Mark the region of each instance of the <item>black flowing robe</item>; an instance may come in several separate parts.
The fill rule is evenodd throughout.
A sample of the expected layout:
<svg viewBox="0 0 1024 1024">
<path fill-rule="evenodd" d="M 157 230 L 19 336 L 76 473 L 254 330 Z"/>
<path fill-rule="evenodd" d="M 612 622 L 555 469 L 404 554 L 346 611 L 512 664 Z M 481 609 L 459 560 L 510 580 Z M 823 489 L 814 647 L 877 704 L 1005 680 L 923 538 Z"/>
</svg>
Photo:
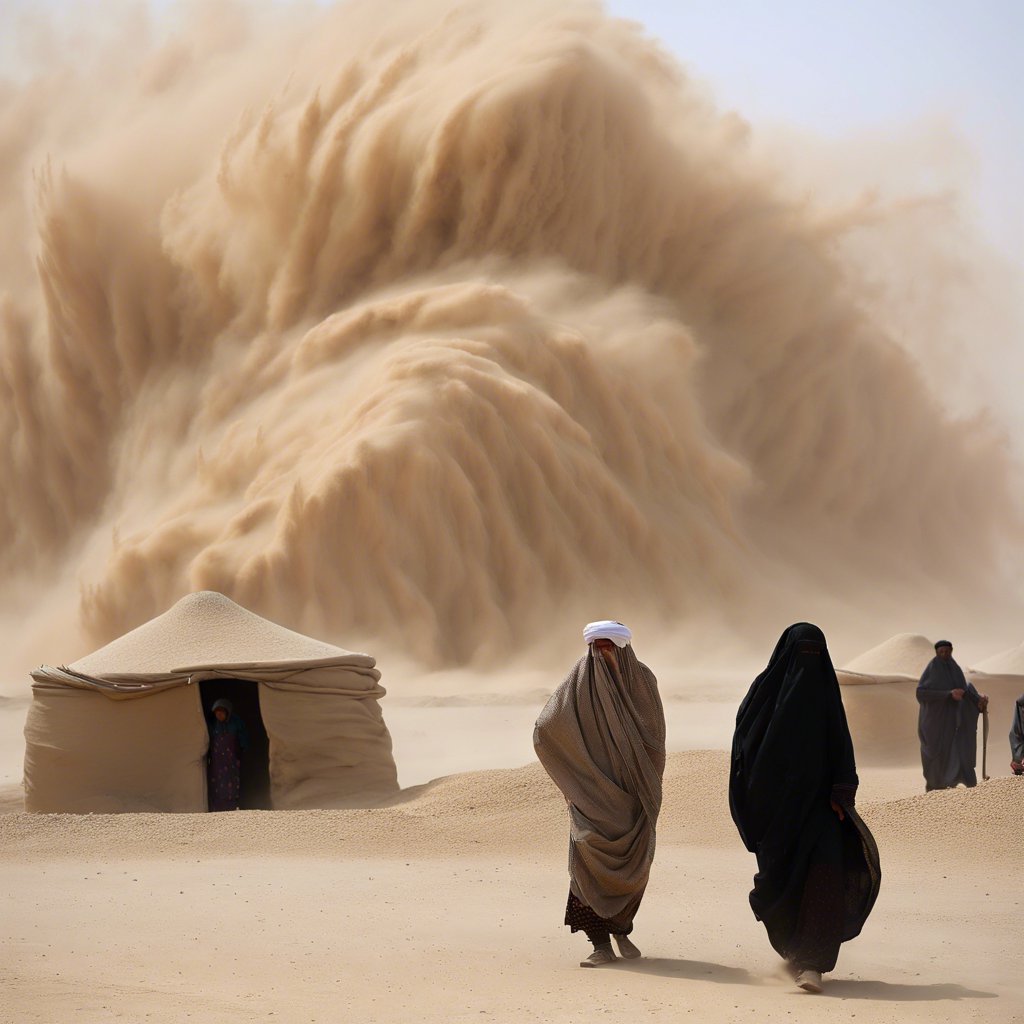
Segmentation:
<svg viewBox="0 0 1024 1024">
<path fill-rule="evenodd" d="M 821 630 L 801 622 L 784 631 L 766 669 L 755 680 L 739 708 L 732 749 L 729 796 L 731 814 L 746 847 L 757 856 L 758 869 L 749 899 L 756 918 L 764 923 L 772 946 L 787 960 L 821 971 L 833 969 L 840 944 L 859 934 L 877 898 L 881 876 L 878 853 L 873 837 L 852 806 L 858 781 L 851 738 L 837 680 Z M 817 929 L 829 934 L 812 956 L 807 955 L 808 918 L 817 915 Z M 845 819 L 841 822 L 829 804 L 834 799 L 844 807 Z"/>
<path fill-rule="evenodd" d="M 950 788 L 962 783 L 969 787 L 976 786 L 977 728 L 980 695 L 974 686 L 967 681 L 961 668 L 952 658 L 945 659 L 935 656 L 924 670 L 915 693 L 920 706 L 918 728 L 923 772 L 927 791 Z M 961 700 L 954 700 L 950 692 L 955 689 L 962 689 L 966 692 Z"/>
</svg>

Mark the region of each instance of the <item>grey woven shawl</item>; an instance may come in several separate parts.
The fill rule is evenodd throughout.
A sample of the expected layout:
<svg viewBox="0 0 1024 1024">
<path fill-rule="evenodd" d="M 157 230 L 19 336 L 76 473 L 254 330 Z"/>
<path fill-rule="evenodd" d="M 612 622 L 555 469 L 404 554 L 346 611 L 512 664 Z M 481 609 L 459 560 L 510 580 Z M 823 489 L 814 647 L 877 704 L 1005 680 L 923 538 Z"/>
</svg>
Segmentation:
<svg viewBox="0 0 1024 1024">
<path fill-rule="evenodd" d="M 534 744 L 540 762 L 569 803 L 570 829 L 569 869 L 573 893 L 600 916 L 611 920 L 639 901 L 647 883 L 655 847 L 655 828 L 662 800 L 662 779 L 665 761 L 665 721 L 656 678 L 628 647 L 616 650 L 617 671 L 593 648 L 576 664 L 542 710 L 535 727 Z"/>
</svg>

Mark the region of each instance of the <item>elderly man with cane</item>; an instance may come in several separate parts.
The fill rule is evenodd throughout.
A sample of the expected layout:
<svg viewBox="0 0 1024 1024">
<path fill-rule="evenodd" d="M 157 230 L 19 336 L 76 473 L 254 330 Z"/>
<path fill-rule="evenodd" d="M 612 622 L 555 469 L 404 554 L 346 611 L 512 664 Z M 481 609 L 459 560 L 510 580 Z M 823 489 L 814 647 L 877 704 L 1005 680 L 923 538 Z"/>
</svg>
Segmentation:
<svg viewBox="0 0 1024 1024">
<path fill-rule="evenodd" d="M 952 788 L 961 783 L 968 787 L 976 787 L 977 723 L 979 715 L 987 711 L 989 699 L 967 681 L 961 668 L 952 658 L 952 644 L 947 640 L 940 640 L 935 645 L 936 655 L 924 670 L 917 687 L 916 696 L 920 706 L 918 727 L 923 771 L 927 791 Z"/>
</svg>

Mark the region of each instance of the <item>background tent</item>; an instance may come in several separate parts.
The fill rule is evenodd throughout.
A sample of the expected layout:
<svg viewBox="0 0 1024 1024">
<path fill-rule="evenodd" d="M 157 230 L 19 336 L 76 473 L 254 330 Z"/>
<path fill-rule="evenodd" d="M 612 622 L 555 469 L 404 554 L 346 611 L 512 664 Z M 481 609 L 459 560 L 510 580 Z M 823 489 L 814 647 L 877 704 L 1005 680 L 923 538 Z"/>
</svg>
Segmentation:
<svg viewBox="0 0 1024 1024">
<path fill-rule="evenodd" d="M 985 659 L 970 669 L 971 676 L 979 679 L 990 678 L 999 678 L 1015 681 L 1018 686 L 1024 687 L 1024 643 Z"/>
<path fill-rule="evenodd" d="M 864 652 L 837 670 L 837 677 L 843 688 L 843 699 L 858 760 L 863 763 L 884 765 L 914 763 L 919 759 L 919 741 L 917 735 L 918 708 L 915 693 L 921 673 L 935 655 L 932 641 L 920 634 L 901 633 Z"/>
<path fill-rule="evenodd" d="M 26 724 L 25 791 L 29 812 L 201 811 L 207 808 L 206 755 L 208 744 L 206 713 L 216 696 L 231 696 L 255 739 L 253 759 L 262 759 L 267 782 L 260 806 L 282 809 L 367 805 L 398 790 L 390 738 L 377 701 L 385 694 L 373 656 L 355 653 L 306 637 L 255 615 L 218 593 L 202 592 L 186 596 L 165 613 L 70 666 L 33 671 L 33 700 Z"/>
<path fill-rule="evenodd" d="M 989 657 L 965 671 L 978 690 L 990 696 L 989 714 L 992 725 L 992 743 L 989 756 L 989 770 L 994 774 L 1005 774 L 1009 751 L 1007 736 L 1014 718 L 1016 698 L 1024 693 L 1024 643 Z"/>
<path fill-rule="evenodd" d="M 840 681 L 846 685 L 912 681 L 916 685 L 925 668 L 935 655 L 933 642 L 922 635 L 901 632 L 858 656 L 837 671 Z"/>
<path fill-rule="evenodd" d="M 933 642 L 920 634 L 901 633 L 868 650 L 837 670 L 837 676 L 843 688 L 843 699 L 858 758 L 861 762 L 881 765 L 916 762 L 921 754 L 917 731 L 918 713 L 916 690 L 921 673 L 935 655 Z M 1006 747 L 1004 735 L 1009 729 L 1015 697 L 1024 690 L 1024 675 L 998 674 L 971 669 L 961 663 L 966 675 L 979 690 L 990 697 L 989 714 L 997 735 L 990 743 L 988 765 L 989 774 L 1005 775 L 1008 759 L 1001 754 Z M 979 664 L 1002 673 L 1017 668 L 1024 674 L 1024 650 L 1023 646 L 993 657 Z M 978 770 L 981 775 L 981 734 L 979 729 Z"/>
</svg>

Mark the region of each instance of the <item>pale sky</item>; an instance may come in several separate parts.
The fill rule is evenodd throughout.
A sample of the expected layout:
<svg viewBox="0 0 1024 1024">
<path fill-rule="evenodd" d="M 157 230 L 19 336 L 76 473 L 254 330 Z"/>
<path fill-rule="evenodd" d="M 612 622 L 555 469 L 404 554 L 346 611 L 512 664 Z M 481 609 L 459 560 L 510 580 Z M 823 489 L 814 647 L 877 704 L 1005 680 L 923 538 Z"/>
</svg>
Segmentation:
<svg viewBox="0 0 1024 1024">
<path fill-rule="evenodd" d="M 1024 72 L 1024 0 L 677 0 L 610 0 L 608 7 L 615 14 L 641 22 L 694 73 L 708 82 L 721 105 L 739 112 L 754 124 L 780 122 L 829 138 L 845 138 L 866 130 L 894 131 L 918 123 L 944 118 L 975 154 L 978 179 L 972 199 L 987 235 L 1007 256 L 1024 266 Z"/>
<path fill-rule="evenodd" d="M 942 119 L 964 140 L 976 158 L 976 178 L 970 200 L 989 239 L 1018 264 L 1024 267 L 1024 198 L 1024 74 L 1024 0 L 606 0 L 611 13 L 640 22 L 695 75 L 709 84 L 722 107 L 736 110 L 755 126 L 778 122 L 825 138 L 842 139 L 866 130 L 899 132 L 906 126 Z M 119 0 L 0 0 L 0 27 L 20 10 L 124 10 Z M 11 54 L 0 37 L 0 67 L 10 64 Z M 148 0 L 153 8 L 168 9 L 176 0 Z M 281 4 L 309 0 L 274 0 Z"/>
</svg>

